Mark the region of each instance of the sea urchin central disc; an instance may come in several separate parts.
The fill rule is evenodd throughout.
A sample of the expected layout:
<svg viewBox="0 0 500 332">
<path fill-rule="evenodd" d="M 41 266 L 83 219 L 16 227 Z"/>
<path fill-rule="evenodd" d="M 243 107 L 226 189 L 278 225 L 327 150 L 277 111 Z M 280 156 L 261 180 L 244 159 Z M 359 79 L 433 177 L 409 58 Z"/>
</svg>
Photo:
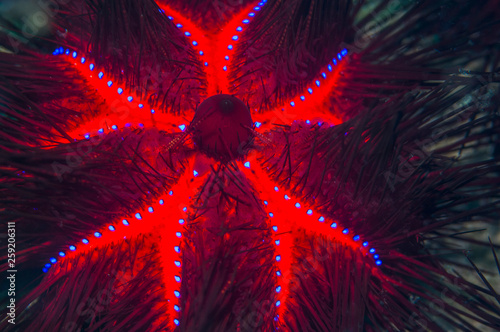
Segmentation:
<svg viewBox="0 0 500 332">
<path fill-rule="evenodd" d="M 252 134 L 250 129 L 253 124 L 250 112 L 244 103 L 239 99 L 233 96 L 225 94 L 218 94 L 208 98 L 199 105 L 190 126 L 192 130 L 192 135 L 194 142 L 199 149 L 211 157 L 224 161 L 228 161 L 240 157 L 245 154 L 246 148 L 251 140 Z"/>
</svg>

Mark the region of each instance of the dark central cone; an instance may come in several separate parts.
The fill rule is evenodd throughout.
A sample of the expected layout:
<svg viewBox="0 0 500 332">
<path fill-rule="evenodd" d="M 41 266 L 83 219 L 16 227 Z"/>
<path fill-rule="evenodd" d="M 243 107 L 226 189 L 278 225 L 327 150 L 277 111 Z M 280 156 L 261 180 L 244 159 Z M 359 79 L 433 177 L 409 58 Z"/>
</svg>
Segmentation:
<svg viewBox="0 0 500 332">
<path fill-rule="evenodd" d="M 218 94 L 210 97 L 201 103 L 197 109 L 190 126 L 192 130 L 192 136 L 195 143 L 198 148 L 209 156 L 222 161 L 227 161 L 239 158 L 246 154 L 250 142 L 252 137 L 251 128 L 253 123 L 250 112 L 244 103 L 234 96 L 223 94 Z"/>
</svg>

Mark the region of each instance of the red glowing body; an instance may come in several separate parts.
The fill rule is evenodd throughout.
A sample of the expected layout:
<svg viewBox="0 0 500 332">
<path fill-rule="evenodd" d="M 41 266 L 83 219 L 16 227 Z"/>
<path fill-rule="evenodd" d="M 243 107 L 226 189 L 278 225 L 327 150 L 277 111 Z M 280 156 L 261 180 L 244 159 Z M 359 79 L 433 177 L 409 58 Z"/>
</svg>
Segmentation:
<svg viewBox="0 0 500 332">
<path fill-rule="evenodd" d="M 492 217 L 500 205 L 494 198 L 484 204 L 484 197 L 496 197 L 495 160 L 455 165 L 455 149 L 469 149 L 472 135 L 485 146 L 496 142 L 478 134 L 480 126 L 498 126 L 494 110 L 486 116 L 473 106 L 465 106 L 460 93 L 475 95 L 478 82 L 431 68 L 436 58 L 448 61 L 447 54 L 424 53 L 430 46 L 415 45 L 413 20 L 400 21 L 401 27 L 383 35 L 360 38 L 356 23 L 369 28 L 371 20 L 352 1 L 225 1 L 222 10 L 209 1 L 109 0 L 89 0 L 62 5 L 54 22 L 56 49 L 52 56 L 39 55 L 42 72 L 31 70 L 32 58 L 2 55 L 4 73 L 11 67 L 26 68 L 27 74 L 8 76 L 7 97 L 28 76 L 39 91 L 58 91 L 38 96 L 28 88 L 2 103 L 0 147 L 9 155 L 1 169 L 11 176 L 3 182 L 7 200 L 18 209 L 7 216 L 15 216 L 23 249 L 19 262 L 43 267 L 44 279 L 19 301 L 20 327 L 25 330 L 70 331 L 387 331 L 428 329 L 442 332 L 451 326 L 474 330 L 465 318 L 499 329 L 491 289 L 481 288 L 444 269 L 440 260 L 431 255 L 425 241 L 448 232 L 455 239 L 456 223 Z M 427 0 L 408 7 L 421 21 L 442 9 L 439 4 Z M 446 298 L 437 313 L 429 311 L 438 297 Z M 469 203 L 484 207 L 463 211 L 457 208 Z M 11 111 L 12 99 L 26 102 Z M 11 123 L 24 123 L 22 136 Z M 395 12 L 387 24 L 398 21 L 401 14 Z M 445 288 L 452 282 L 463 290 Z M 26 101 L 34 95 L 39 99 L 29 105 Z M 39 310 L 54 315 L 33 315 Z M 26 109 L 33 112 L 16 119 Z M 0 328 L 13 328 L 2 321 Z"/>
</svg>

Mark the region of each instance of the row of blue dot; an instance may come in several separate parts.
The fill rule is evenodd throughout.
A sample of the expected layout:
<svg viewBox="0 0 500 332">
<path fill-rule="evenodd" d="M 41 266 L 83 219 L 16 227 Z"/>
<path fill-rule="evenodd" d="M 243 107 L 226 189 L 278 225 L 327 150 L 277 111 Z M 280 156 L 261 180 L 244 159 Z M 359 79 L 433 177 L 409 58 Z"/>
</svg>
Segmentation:
<svg viewBox="0 0 500 332">
<path fill-rule="evenodd" d="M 53 55 L 59 55 L 61 54 L 70 55 L 74 58 L 77 58 L 78 55 L 76 51 L 72 51 L 68 49 L 64 50 L 61 46 L 53 52 Z M 182 124 L 177 127 L 182 131 L 185 131 L 187 125 Z M 118 95 L 122 95 L 124 91 L 120 86 L 117 90 Z M 98 79 L 103 79 L 104 74 L 101 70 L 98 74 Z M 92 62 L 89 66 L 89 68 L 92 72 L 95 68 L 95 66 Z M 129 102 L 133 102 L 133 97 L 128 95 L 127 100 Z M 83 65 L 86 61 L 85 57 L 81 57 L 80 61 Z M 107 83 L 108 87 L 112 87 L 113 81 L 109 80 Z M 144 104 L 140 103 L 138 105 L 139 109 L 144 109 Z M 113 130 L 117 130 L 119 128 L 115 125 L 110 126 Z M 90 139 L 90 134 L 88 133 L 83 136 L 87 139 Z M 101 128 L 97 131 L 100 133 L 103 133 L 105 129 Z M 151 113 L 154 114 L 155 110 L 151 108 Z M 139 126 L 143 127 L 141 124 Z"/>
<path fill-rule="evenodd" d="M 267 0 L 262 0 L 264 1 L 259 2 L 258 5 L 253 8 L 254 11 L 260 11 L 265 4 L 266 4 Z M 234 41 L 238 41 L 240 37 L 236 34 L 234 35 L 230 38 Z M 238 26 L 236 29 L 237 32 L 240 33 L 244 30 L 242 26 Z M 252 11 L 247 15 L 252 18 L 255 17 L 256 13 Z M 244 24 L 249 24 L 251 20 L 247 19 L 245 19 L 241 22 Z M 227 47 L 228 50 L 233 50 L 234 47 L 233 44 L 229 44 Z M 224 58 L 227 62 L 231 58 L 227 55 L 226 54 Z M 224 65 L 222 69 L 225 71 L 228 69 L 226 65 Z"/>
<path fill-rule="evenodd" d="M 332 63 L 336 66 L 338 62 L 342 60 L 348 53 L 347 49 L 344 49 L 336 55 L 337 56 L 332 59 Z M 333 71 L 333 68 L 331 64 L 328 64 L 327 67 L 328 71 L 331 72 Z M 327 79 L 327 75 L 326 72 L 322 72 L 321 75 L 323 79 Z M 315 80 L 316 87 L 320 87 L 321 83 L 320 80 Z M 313 93 L 313 89 L 309 87 L 307 91 L 311 96 Z M 302 95 L 299 97 L 301 101 L 306 101 L 306 96 Z M 295 101 L 291 101 L 290 104 L 293 108 L 296 104 Z"/>
<path fill-rule="evenodd" d="M 56 257 L 52 257 L 48 260 L 51 262 L 44 265 L 43 271 L 45 274 L 48 270 L 48 269 L 58 261 Z M 123 218 L 122 223 L 124 226 L 128 226 L 130 224 L 129 220 Z M 97 231 L 92 234 L 96 238 L 100 238 L 103 234 Z M 90 243 L 91 239 L 90 241 L 88 238 L 84 238 L 80 241 L 86 245 Z M 142 219 L 142 215 L 141 214 L 137 212 L 134 216 L 137 220 L 141 220 Z M 77 249 L 76 245 L 71 245 L 68 247 L 70 251 L 74 251 Z M 58 254 L 61 258 L 66 256 L 66 252 L 61 250 Z M 116 230 L 115 226 L 111 225 L 107 227 L 110 231 L 114 231 Z M 148 212 L 153 213 L 154 209 L 152 207 L 148 207 Z M 158 204 L 163 205 L 164 204 L 164 200 L 160 199 Z M 173 195 L 173 191 L 169 191 L 169 195 Z"/>
<path fill-rule="evenodd" d="M 374 256 L 376 266 L 377 265 L 381 265 L 382 263 L 377 254 L 376 257 Z M 360 240 L 360 235 L 354 235 L 352 239 L 356 242 Z M 314 213 L 312 209 L 308 209 L 305 214 L 312 216 Z M 343 228 L 342 233 L 346 235 L 350 233 L 348 228 Z M 301 209 L 301 204 L 297 201 L 294 205 L 297 209 Z M 319 222 L 324 222 L 326 217 L 321 216 L 318 219 Z M 376 250 L 375 248 L 370 248 L 369 251 L 370 254 L 374 254 Z M 330 226 L 332 228 L 337 228 L 337 223 L 333 222 Z M 369 243 L 366 241 L 362 243 L 363 247 L 368 247 Z M 272 226 L 273 231 L 277 232 L 278 228 L 277 226 Z M 285 194 L 284 197 L 285 200 L 290 200 L 291 198 Z M 274 190 L 279 193 L 279 188 L 275 185 Z M 271 211 L 268 215 L 272 218 L 274 215 Z M 264 203 L 267 207 L 268 202 L 264 200 Z M 278 261 L 281 259 L 278 255 L 276 261 Z M 248 162 L 248 168 L 251 166 Z M 277 245 L 280 243 L 278 241 Z"/>
</svg>

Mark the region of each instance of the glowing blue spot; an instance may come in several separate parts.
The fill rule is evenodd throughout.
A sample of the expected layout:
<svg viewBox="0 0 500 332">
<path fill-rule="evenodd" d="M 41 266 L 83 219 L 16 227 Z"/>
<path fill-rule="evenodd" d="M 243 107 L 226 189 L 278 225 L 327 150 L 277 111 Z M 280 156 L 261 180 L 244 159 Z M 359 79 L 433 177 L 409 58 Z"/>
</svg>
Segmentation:
<svg viewBox="0 0 500 332">
<path fill-rule="evenodd" d="M 155 110 L 153 109 L 151 109 L 151 113 L 154 114 L 155 112 Z"/>
<path fill-rule="evenodd" d="M 48 269 L 44 267 L 42 270 L 45 274 L 46 273 L 48 272 Z"/>
<path fill-rule="evenodd" d="M 127 99 L 129 102 L 132 102 L 133 98 L 132 96 L 128 96 Z"/>
<path fill-rule="evenodd" d="M 342 57 L 340 53 L 337 55 L 337 57 L 340 61 Z"/>
<path fill-rule="evenodd" d="M 227 71 L 227 66 L 224 66 L 223 69 L 225 71 Z"/>
<path fill-rule="evenodd" d="M 94 236 L 98 238 L 101 237 L 102 234 L 98 232 L 96 232 L 95 231 Z"/>
<path fill-rule="evenodd" d="M 232 40 L 236 40 L 234 41 L 238 40 L 239 37 L 236 35 L 235 34 L 232 38 Z"/>
<path fill-rule="evenodd" d="M 250 168 L 250 161 L 249 163 L 248 161 L 244 163 L 244 165 L 246 168 Z"/>
<path fill-rule="evenodd" d="M 269 214 L 269 215 L 271 218 L 275 216 L 274 215 L 271 211 Z"/>
<path fill-rule="evenodd" d="M 180 253 L 180 247 L 178 246 L 174 246 L 174 251 L 178 253 Z"/>
<path fill-rule="evenodd" d="M 139 104 L 138 106 L 139 108 L 143 108 L 145 106 L 143 104 Z"/>
<path fill-rule="evenodd" d="M 333 71 L 331 70 L 333 69 L 331 65 L 328 65 L 327 67 L 329 71 Z"/>
<path fill-rule="evenodd" d="M 363 244 L 361 244 L 365 247 L 368 246 L 369 243 L 367 242 L 363 242 Z"/>
<path fill-rule="evenodd" d="M 303 102 L 305 100 L 305 96 L 300 96 L 300 98 Z"/>
<path fill-rule="evenodd" d="M 274 189 L 277 193 L 279 190 L 277 186 L 275 186 Z"/>
<path fill-rule="evenodd" d="M 290 198 L 288 195 L 284 195 L 284 199 L 287 200 L 291 199 Z"/>
<path fill-rule="evenodd" d="M 308 91 L 311 95 L 313 92 L 314 91 L 310 88 L 308 88 Z"/>
<path fill-rule="evenodd" d="M 295 205 L 296 208 L 300 208 L 301 207 L 300 203 L 297 202 Z"/>
<path fill-rule="evenodd" d="M 310 208 L 307 212 L 308 215 L 312 215 L 313 213 L 313 212 Z"/>
<path fill-rule="evenodd" d="M 195 41 L 192 42 L 193 46 L 197 46 L 199 44 Z"/>
<path fill-rule="evenodd" d="M 70 54 L 70 50 L 68 49 L 66 49 L 65 54 L 68 55 Z"/>
<path fill-rule="evenodd" d="M 178 267 L 180 267 L 181 266 L 181 262 L 179 261 L 174 261 L 174 264 Z"/>
<path fill-rule="evenodd" d="M 115 230 L 114 226 L 111 225 L 107 228 L 111 231 L 115 231 Z"/>
<path fill-rule="evenodd" d="M 104 129 L 103 131 L 103 128 L 101 128 L 97 131 L 100 133 L 103 133 Z"/>
<path fill-rule="evenodd" d="M 81 59 L 81 63 L 84 64 L 86 60 L 83 56 Z"/>
<path fill-rule="evenodd" d="M 290 104 L 293 108 L 295 105 L 295 104 L 292 100 L 292 102 L 290 102 Z"/>
<path fill-rule="evenodd" d="M 174 310 L 176 311 L 180 311 L 180 307 L 178 305 L 174 305 Z"/>
<path fill-rule="evenodd" d="M 198 176 L 198 172 L 195 170 L 193 170 L 193 174 L 195 177 Z"/>
<path fill-rule="evenodd" d="M 176 24 L 177 29 L 178 28 L 182 28 L 182 25 L 178 23 L 179 24 Z"/>
<path fill-rule="evenodd" d="M 148 212 L 152 213 L 153 211 L 154 213 L 154 209 L 152 207 L 148 207 Z"/>
<path fill-rule="evenodd" d="M 248 21 L 250 20 L 246 19 L 242 21 L 242 23 L 247 24 L 250 22 Z"/>
<path fill-rule="evenodd" d="M 173 20 L 173 17 L 172 16 L 168 16 L 169 20 Z"/>
<path fill-rule="evenodd" d="M 248 14 L 248 16 L 253 17 L 255 16 L 255 13 L 252 12 Z"/>
<path fill-rule="evenodd" d="M 176 290 L 175 289 L 174 294 L 178 299 L 180 296 L 180 292 Z"/>
<path fill-rule="evenodd" d="M 101 78 L 102 80 L 103 74 L 104 76 L 103 72 L 99 72 L 98 76 L 100 80 Z"/>
<path fill-rule="evenodd" d="M 275 240 L 275 244 L 278 245 L 280 244 L 280 240 Z"/>
<path fill-rule="evenodd" d="M 75 251 L 76 249 L 77 248 L 73 245 L 70 245 L 69 248 L 71 251 Z"/>
<path fill-rule="evenodd" d="M 208 66 L 208 62 L 204 62 L 204 66 Z"/>
<path fill-rule="evenodd" d="M 276 274 L 277 276 L 281 276 L 281 271 L 277 271 Z"/>
<path fill-rule="evenodd" d="M 54 50 L 52 54 L 54 55 L 58 55 L 59 53 L 59 48 L 58 48 Z"/>
<path fill-rule="evenodd" d="M 203 52 L 203 51 L 200 50 L 199 53 L 201 55 L 205 54 Z"/>
<path fill-rule="evenodd" d="M 82 243 L 87 244 L 90 242 L 86 239 L 82 239 Z"/>
<path fill-rule="evenodd" d="M 373 259 L 377 259 L 380 257 L 378 256 L 380 255 L 376 254 L 372 256 L 375 258 Z"/>
<path fill-rule="evenodd" d="M 279 262 L 281 260 L 281 256 L 279 255 L 277 255 L 275 259 L 277 259 L 275 260 Z"/>
<path fill-rule="evenodd" d="M 272 228 L 276 233 L 278 231 L 278 227 L 276 226 L 272 226 Z"/>
<path fill-rule="evenodd" d="M 181 232 L 176 232 L 176 236 L 180 238 L 182 236 Z"/>
<path fill-rule="evenodd" d="M 320 82 L 321 81 L 317 80 L 315 82 L 318 87 L 320 86 Z"/>
<path fill-rule="evenodd" d="M 123 218 L 122 223 L 126 226 L 130 225 L 129 224 L 128 220 L 124 219 Z"/>
<path fill-rule="evenodd" d="M 181 128 L 181 131 L 184 131 L 186 129 L 186 125 L 183 124 L 178 126 L 180 130 Z"/>
<path fill-rule="evenodd" d="M 180 323 L 180 322 L 176 317 L 174 320 L 174 323 L 177 327 Z"/>
<path fill-rule="evenodd" d="M 382 261 L 380 260 L 376 260 L 375 264 L 376 262 L 376 265 L 380 266 L 382 263 Z"/>
<path fill-rule="evenodd" d="M 175 277 L 174 275 L 174 279 L 178 282 L 181 282 L 181 278 L 180 277 L 176 275 Z"/>
<path fill-rule="evenodd" d="M 61 251 L 60 253 L 59 251 L 59 256 L 64 257 L 65 255 L 65 253 Z"/>
<path fill-rule="evenodd" d="M 306 124 L 310 124 L 310 120 L 306 120 Z"/>
<path fill-rule="evenodd" d="M 54 264 L 55 263 L 57 262 L 56 258 L 52 257 L 51 259 L 50 257 L 50 262 Z"/>
<path fill-rule="evenodd" d="M 348 234 L 349 232 L 347 228 L 346 228 L 342 231 L 344 234 Z"/>
<path fill-rule="evenodd" d="M 84 136 L 87 140 L 88 138 L 89 140 L 90 136 L 89 134 L 85 134 Z"/>
<path fill-rule="evenodd" d="M 277 307 L 280 306 L 281 302 L 279 301 L 277 301 L 276 304 Z"/>
<path fill-rule="evenodd" d="M 322 216 L 320 216 L 318 220 L 320 222 L 324 222 L 325 220 L 326 219 Z"/>
<path fill-rule="evenodd" d="M 233 45 L 228 45 L 228 49 L 231 50 L 233 49 Z"/>
<path fill-rule="evenodd" d="M 168 195 L 169 193 L 169 195 L 173 195 L 173 191 L 169 191 Z"/>
<path fill-rule="evenodd" d="M 255 127 L 258 128 L 263 124 L 259 122 L 255 122 Z"/>
<path fill-rule="evenodd" d="M 277 286 L 279 287 L 276 287 L 276 291 L 278 294 L 281 290 L 281 286 Z"/>
<path fill-rule="evenodd" d="M 336 228 L 337 226 L 337 224 L 336 223 L 332 223 L 331 226 L 331 228 Z"/>
<path fill-rule="evenodd" d="M 94 68 L 95 67 L 94 64 L 90 64 L 89 67 L 90 70 L 92 71 Z"/>
<path fill-rule="evenodd" d="M 179 219 L 179 224 L 184 224 L 185 220 L 183 219 Z"/>
<path fill-rule="evenodd" d="M 116 125 L 112 125 L 112 129 L 115 130 L 117 130 L 117 126 Z"/>
<path fill-rule="evenodd" d="M 164 200 L 162 199 L 160 199 L 159 202 L 160 205 L 163 205 L 164 204 Z"/>
<path fill-rule="evenodd" d="M 326 73 L 322 72 L 321 74 L 324 79 L 326 79 Z"/>
<path fill-rule="evenodd" d="M 226 55 L 225 58 L 225 60 L 229 60 L 229 56 Z"/>
<path fill-rule="evenodd" d="M 337 65 L 337 60 L 334 58 L 332 61 L 334 65 Z"/>
<path fill-rule="evenodd" d="M 187 32 L 187 30 L 184 34 L 189 37 L 190 36 L 191 36 L 190 32 Z"/>
<path fill-rule="evenodd" d="M 122 94 L 123 93 L 123 89 L 122 88 L 118 88 L 117 90 L 118 94 Z"/>
<path fill-rule="evenodd" d="M 360 236 L 359 235 L 355 235 L 353 238 L 354 241 L 358 241 L 360 238 Z"/>
<path fill-rule="evenodd" d="M 259 11 L 261 8 L 257 6 L 253 8 L 255 9 L 253 10 Z"/>
<path fill-rule="evenodd" d="M 52 264 L 49 263 L 45 264 L 46 269 L 47 268 L 50 268 L 52 266 L 50 265 Z"/>
<path fill-rule="evenodd" d="M 267 205 L 268 205 L 268 201 L 264 201 L 264 204 Z"/>
<path fill-rule="evenodd" d="M 73 52 L 72 55 L 73 58 L 76 58 L 77 56 L 77 52 Z"/>
<path fill-rule="evenodd" d="M 348 52 L 347 49 L 343 49 L 341 52 L 341 53 L 343 56 L 347 55 Z"/>
<path fill-rule="evenodd" d="M 235 29 L 238 31 L 242 31 L 242 27 L 240 26 Z"/>
<path fill-rule="evenodd" d="M 374 252 L 375 254 L 375 249 L 373 248 L 372 248 L 368 251 L 373 254 Z"/>
<path fill-rule="evenodd" d="M 187 207 L 183 207 L 182 211 L 183 210 L 185 213 L 187 211 Z"/>
<path fill-rule="evenodd" d="M 110 87 L 114 84 L 113 83 L 112 81 L 108 81 L 107 83 L 108 87 Z"/>
</svg>

